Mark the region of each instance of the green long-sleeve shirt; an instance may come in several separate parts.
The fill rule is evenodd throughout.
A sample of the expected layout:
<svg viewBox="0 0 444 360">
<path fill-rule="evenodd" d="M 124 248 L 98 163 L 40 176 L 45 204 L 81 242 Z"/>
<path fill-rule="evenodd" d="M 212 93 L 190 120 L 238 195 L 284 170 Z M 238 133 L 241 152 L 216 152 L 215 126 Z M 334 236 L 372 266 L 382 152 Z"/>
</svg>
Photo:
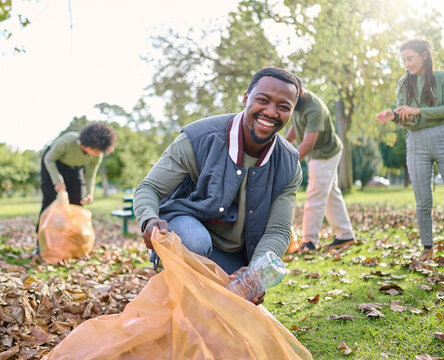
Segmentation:
<svg viewBox="0 0 444 360">
<path fill-rule="evenodd" d="M 81 166 L 88 165 L 85 173 L 86 195 L 94 193 L 95 181 L 97 172 L 103 157 L 103 152 L 98 156 L 92 156 L 84 153 L 80 148 L 79 133 L 75 132 L 68 132 L 55 140 L 51 145 L 49 150 L 44 157 L 44 162 L 52 181 L 54 185 L 60 182 L 64 182 L 63 178 L 57 168 L 56 163 L 57 160 L 69 166 Z"/>
<path fill-rule="evenodd" d="M 397 106 L 407 105 L 421 109 L 421 114 L 416 117 L 417 125 L 405 127 L 409 130 L 417 130 L 436 126 L 444 124 L 444 71 L 435 71 L 436 86 L 432 89 L 435 95 L 435 104 L 431 107 L 421 101 L 422 90 L 424 85 L 424 75 L 417 75 L 416 86 L 416 101 L 414 98 L 410 104 L 406 103 L 405 87 L 401 89 L 402 79 L 398 82 L 397 91 Z"/>
<path fill-rule="evenodd" d="M 134 211 L 141 227 L 144 222 L 150 218 L 159 216 L 159 201 L 178 186 L 188 174 L 195 183 L 200 174 L 190 141 L 185 133 L 181 133 L 175 141 L 171 144 L 145 178 L 137 187 L 134 194 Z M 278 197 L 272 203 L 265 232 L 254 252 L 253 259 L 268 251 L 272 251 L 279 256 L 283 255 L 288 248 L 292 221 L 297 189 L 302 179 L 302 172 L 300 166 L 295 176 L 289 184 L 283 189 Z M 212 238 L 213 246 L 228 252 L 241 250 L 245 242 L 245 205 L 247 176 L 244 176 L 235 199 L 238 204 L 238 214 L 236 223 L 226 222 L 218 224 L 205 224 Z M 242 166 L 246 169 L 256 164 L 258 158 L 253 158 L 244 153 Z"/>
</svg>

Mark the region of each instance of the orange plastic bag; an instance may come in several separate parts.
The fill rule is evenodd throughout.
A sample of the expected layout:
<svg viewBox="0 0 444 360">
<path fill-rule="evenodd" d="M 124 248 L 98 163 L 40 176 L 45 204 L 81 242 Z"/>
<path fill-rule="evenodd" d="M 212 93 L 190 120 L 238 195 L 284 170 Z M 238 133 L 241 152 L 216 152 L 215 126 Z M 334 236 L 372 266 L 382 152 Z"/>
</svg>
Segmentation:
<svg viewBox="0 0 444 360">
<path fill-rule="evenodd" d="M 100 316 L 83 323 L 76 328 L 43 359 L 56 360 L 92 359 L 99 360 L 127 359 L 131 360 L 162 359 L 191 359 L 196 360 L 225 359 L 278 359 L 307 360 L 313 358 L 308 350 L 281 324 L 263 306 L 257 306 L 225 289 L 222 285 L 228 282 L 228 276 L 220 267 L 210 260 L 190 252 L 182 245 L 179 237 L 172 232 L 164 236 L 155 231 L 152 238 L 155 250 L 163 260 L 164 270 L 152 277 L 137 297 L 127 305 L 122 314 Z"/>
<path fill-rule="evenodd" d="M 46 262 L 50 264 L 55 264 L 64 259 L 83 256 L 91 251 L 94 244 L 95 237 L 91 219 L 91 212 L 81 206 L 69 204 L 68 193 L 65 191 L 57 194 L 57 198 L 41 214 L 38 233 L 40 254 L 41 258 Z"/>
</svg>

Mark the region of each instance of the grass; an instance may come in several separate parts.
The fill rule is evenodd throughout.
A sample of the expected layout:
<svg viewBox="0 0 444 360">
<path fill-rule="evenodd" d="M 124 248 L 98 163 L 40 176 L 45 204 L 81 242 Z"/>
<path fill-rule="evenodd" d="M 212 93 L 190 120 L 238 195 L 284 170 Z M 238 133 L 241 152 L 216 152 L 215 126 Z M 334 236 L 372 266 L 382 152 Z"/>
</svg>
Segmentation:
<svg viewBox="0 0 444 360">
<path fill-rule="evenodd" d="M 414 196 L 411 188 L 394 187 L 385 189 L 379 188 L 368 188 L 362 192 L 356 190 L 345 196 L 358 238 L 363 242 L 339 254 L 331 254 L 319 252 L 306 256 L 290 256 L 286 258 L 288 268 L 291 272 L 281 284 L 267 291 L 264 306 L 310 350 L 314 359 L 336 360 L 348 358 L 362 360 L 387 359 L 414 359 L 418 355 L 428 354 L 436 357 L 444 355 L 444 343 L 434 337 L 435 332 L 444 332 L 443 266 L 435 266 L 412 271 L 408 266 L 411 257 L 419 247 L 418 233 L 414 216 Z M 40 206 L 38 198 L 0 199 L 0 218 L 23 216 L 35 218 Z M 99 194 L 89 208 L 103 228 L 110 226 L 110 211 L 123 207 L 123 194 L 116 194 L 106 198 Z M 17 265 L 29 265 L 29 260 L 20 258 L 23 249 L 4 244 L 0 237 L 0 258 Z M 380 318 L 369 318 L 357 308 L 361 303 L 376 303 L 381 305 L 380 312 L 386 317 Z M 435 242 L 443 244 L 437 254 L 443 256 L 444 242 L 444 223 L 442 215 L 435 223 Z M 442 213 L 444 206 L 444 186 L 437 186 L 434 192 L 435 213 Z M 390 281 L 400 286 L 403 292 L 394 296 L 380 291 L 381 283 Z M 43 279 L 53 275 L 69 279 L 69 271 L 58 265 L 51 273 L 34 273 Z M 391 310 L 391 301 L 397 301 L 408 309 L 401 312 Z M 350 355 L 346 355 L 337 348 L 344 341 L 352 351 Z M 353 320 L 330 320 L 330 315 L 349 315 Z M 305 197 L 305 192 L 299 192 L 296 205 L 301 210 Z M 148 266 L 145 258 L 137 266 Z M 99 258 L 91 257 L 90 262 L 101 262 Z M 433 275 L 442 278 L 438 281 L 430 280 Z M 319 294 L 319 302 L 309 302 Z M 135 235 L 135 241 L 140 241 L 140 235 Z M 301 224 L 294 224 L 299 229 Z M 422 310 L 415 314 L 415 309 Z"/>
<path fill-rule="evenodd" d="M 405 188 L 400 186 L 387 188 L 369 187 L 362 191 L 354 189 L 351 193 L 344 196 L 346 204 L 376 204 L 379 206 L 392 206 L 406 208 L 414 208 L 414 195 L 411 187 Z M 21 216 L 34 216 L 36 218 L 41 206 L 41 198 L 36 196 L 34 197 L 24 197 L 0 198 L 0 219 Z M 94 202 L 85 207 L 89 209 L 96 215 L 107 215 L 112 210 L 121 208 L 123 205 L 123 193 L 118 193 L 105 197 L 100 193 L 96 193 Z M 444 186 L 438 185 L 433 193 L 435 207 L 444 207 Z M 305 191 L 299 191 L 297 195 L 297 206 L 302 207 L 305 200 Z"/>
<path fill-rule="evenodd" d="M 31 216 L 36 220 L 41 207 L 41 198 L 36 196 L 34 197 L 22 197 L 0 198 L 0 219 L 22 216 Z M 118 209 L 123 207 L 123 193 L 118 193 L 105 197 L 101 193 L 96 194 L 94 202 L 85 206 L 85 207 L 89 209 L 96 215 L 105 215 L 111 212 L 111 210 Z"/>
</svg>

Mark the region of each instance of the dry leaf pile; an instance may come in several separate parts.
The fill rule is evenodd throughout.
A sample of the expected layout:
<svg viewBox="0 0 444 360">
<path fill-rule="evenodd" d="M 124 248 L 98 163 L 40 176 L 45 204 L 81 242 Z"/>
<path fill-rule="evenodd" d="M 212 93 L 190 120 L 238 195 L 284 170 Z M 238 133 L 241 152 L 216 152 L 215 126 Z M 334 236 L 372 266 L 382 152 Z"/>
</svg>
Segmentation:
<svg viewBox="0 0 444 360">
<path fill-rule="evenodd" d="M 37 359 L 61 341 L 75 327 L 86 320 L 100 315 L 120 313 L 128 302 L 136 296 L 154 273 L 151 267 L 137 267 L 136 264 L 147 260 L 147 253 L 142 241 L 135 230 L 135 236 L 129 238 L 121 236 L 121 227 L 99 223 L 95 228 L 97 240 L 94 250 L 87 258 L 66 260 L 57 266 L 44 264 L 34 256 L 28 265 L 21 266 L 13 265 L 0 259 L 0 359 Z M 22 244 L 24 249 L 33 247 L 35 239 L 32 222 L 25 217 L 1 221 L 0 235 L 5 241 L 7 250 L 8 244 L 18 247 Z M 12 258 L 25 258 L 30 257 L 29 253 L 11 253 Z M 59 269 L 66 270 L 67 278 L 55 275 Z M 43 281 L 41 273 L 51 275 Z"/>
</svg>

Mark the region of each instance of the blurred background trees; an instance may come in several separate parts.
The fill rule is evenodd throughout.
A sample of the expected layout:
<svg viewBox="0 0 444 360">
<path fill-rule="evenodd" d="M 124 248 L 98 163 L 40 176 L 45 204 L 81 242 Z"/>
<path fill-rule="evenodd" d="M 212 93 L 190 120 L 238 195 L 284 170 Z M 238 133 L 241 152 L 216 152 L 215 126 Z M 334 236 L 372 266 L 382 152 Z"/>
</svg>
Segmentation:
<svg viewBox="0 0 444 360">
<path fill-rule="evenodd" d="M 364 187 L 374 175 L 405 174 L 403 183 L 408 184 L 405 162 L 405 130 L 395 128 L 394 124 L 379 126 L 374 117 L 378 111 L 395 106 L 397 80 L 405 73 L 399 58 L 399 45 L 408 38 L 421 37 L 429 39 L 435 47 L 435 68 L 442 69 L 444 53 L 440 46 L 442 39 L 441 15 L 426 3 L 412 8 L 412 1 L 402 0 L 338 0 L 334 2 L 327 0 L 258 0 L 239 2 L 237 9 L 229 14 L 227 24 L 223 26 L 208 24 L 182 32 L 172 29 L 152 36 L 145 57 L 156 69 L 153 78 L 147 81 L 148 96 L 140 98 L 129 112 L 117 104 L 100 103 L 95 106 L 102 115 L 101 120 L 109 122 L 119 135 L 116 151 L 104 159 L 98 179 L 106 190 L 110 183 L 121 188 L 134 188 L 184 126 L 194 120 L 216 114 L 242 111 L 241 99 L 254 73 L 261 68 L 271 66 L 285 67 L 301 77 L 305 86 L 320 95 L 329 107 L 344 146 L 339 175 L 340 186 L 344 192 L 350 190 L 354 181 L 359 180 Z M 5 144 L 0 144 L 0 178 L 3 195 L 26 188 L 25 182 L 32 188 L 38 187 L 39 152 L 16 152 Z M 11 36 L 1 24 L 11 13 L 12 0 L 1 0 L 0 5 L 0 33 L 5 37 Z M 153 116 L 149 107 L 150 97 L 163 100 L 163 118 Z M 82 128 L 91 119 L 82 116 L 74 118 L 62 133 Z M 19 18 L 24 27 L 30 20 Z"/>
</svg>

